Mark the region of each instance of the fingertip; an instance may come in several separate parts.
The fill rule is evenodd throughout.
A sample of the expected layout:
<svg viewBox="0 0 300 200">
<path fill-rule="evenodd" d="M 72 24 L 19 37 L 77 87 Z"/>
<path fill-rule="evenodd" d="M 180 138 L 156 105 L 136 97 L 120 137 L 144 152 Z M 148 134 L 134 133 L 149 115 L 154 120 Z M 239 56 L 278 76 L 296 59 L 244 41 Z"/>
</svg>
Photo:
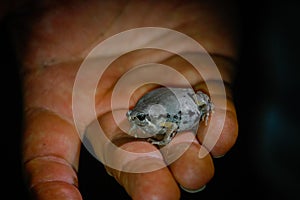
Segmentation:
<svg viewBox="0 0 300 200">
<path fill-rule="evenodd" d="M 193 142 L 180 158 L 170 165 L 170 168 L 176 180 L 177 180 L 181 187 L 185 188 L 186 190 L 195 191 L 207 184 L 212 178 L 214 174 L 214 167 L 213 162 L 209 153 L 208 153 L 203 157 L 199 157 L 199 151 L 201 146 L 199 143 Z"/>
<path fill-rule="evenodd" d="M 56 199 L 66 199 L 66 197 L 69 199 L 78 200 L 82 200 L 82 197 L 78 188 L 71 184 L 65 183 L 66 182 L 56 181 L 53 182 L 49 181 L 51 182 L 46 182 L 40 183 L 36 185 L 30 190 L 32 199 L 41 199 L 45 200 Z"/>
<path fill-rule="evenodd" d="M 160 200 L 171 199 L 173 200 L 180 199 L 180 191 L 178 187 L 176 182 L 167 167 L 160 169 L 155 171 L 143 173 L 132 173 L 110 169 L 109 168 L 109 173 L 114 176 L 118 183 L 122 185 L 128 194 L 132 199 L 141 199 L 145 200 L 150 199 L 155 199 Z"/>
<path fill-rule="evenodd" d="M 164 200 L 167 199 L 173 200 L 180 199 L 180 191 L 176 183 L 168 169 L 164 168 L 153 172 L 134 174 L 126 174 L 127 178 L 129 179 L 127 188 L 128 192 L 133 199 L 141 199 L 145 200 L 150 199 Z"/>
<path fill-rule="evenodd" d="M 134 141 L 123 144 L 119 147 L 129 152 L 134 153 L 135 157 L 121 156 L 110 151 L 112 157 L 113 157 L 122 163 L 122 168 L 115 169 L 117 168 L 106 167 L 107 171 L 121 184 L 132 199 L 180 199 L 180 191 L 175 180 L 166 165 L 162 157 L 157 156 L 154 152 L 159 152 L 154 146 L 149 143 L 140 141 Z"/>
<path fill-rule="evenodd" d="M 223 124 L 223 127 L 218 135 L 216 132 L 218 132 L 215 130 L 211 131 L 211 135 L 207 134 L 207 131 L 208 127 L 206 126 L 200 126 L 198 132 L 197 136 L 200 142 L 205 146 L 206 146 L 205 140 L 211 142 L 212 140 L 216 140 L 214 145 L 210 148 L 210 152 L 213 157 L 215 158 L 219 158 L 223 156 L 233 147 L 236 142 L 238 135 L 238 124 L 237 117 L 235 112 L 231 110 L 226 110 L 225 120 L 223 120 Z M 222 115 L 218 113 L 222 111 L 216 111 L 215 116 L 216 114 L 216 122 L 219 123 L 222 119 L 221 120 Z M 214 129 L 214 127 L 211 128 Z"/>
<path fill-rule="evenodd" d="M 214 158 L 218 158 L 222 157 L 235 145 L 238 135 L 238 124 L 236 114 L 230 111 L 227 111 L 226 113 L 226 117 L 223 129 L 217 142 L 213 149 L 212 148 L 211 153 Z"/>
</svg>

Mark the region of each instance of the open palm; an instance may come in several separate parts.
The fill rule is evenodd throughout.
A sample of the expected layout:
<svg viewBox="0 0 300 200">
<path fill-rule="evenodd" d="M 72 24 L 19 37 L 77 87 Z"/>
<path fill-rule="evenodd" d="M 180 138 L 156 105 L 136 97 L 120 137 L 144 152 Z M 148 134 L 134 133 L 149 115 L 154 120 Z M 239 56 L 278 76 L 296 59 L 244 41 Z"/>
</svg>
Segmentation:
<svg viewBox="0 0 300 200">
<path fill-rule="evenodd" d="M 191 1 L 184 4 L 167 1 L 155 4 L 151 1 L 131 2 L 114 1 L 109 3 L 93 1 L 81 3 L 40 3 L 33 8 L 33 12 L 17 15 L 15 21 L 18 25 L 11 31 L 17 36 L 22 31 L 22 37 L 15 37 L 16 47 L 22 66 L 24 96 L 25 116 L 23 143 L 23 162 L 29 185 L 34 195 L 39 199 L 82 199 L 77 187 L 77 174 L 81 141 L 76 130 L 73 119 L 72 102 L 72 93 L 76 74 L 82 62 L 93 47 L 105 39 L 124 30 L 146 26 L 156 26 L 170 28 L 184 33 L 195 39 L 207 49 L 211 54 L 222 74 L 224 81 L 230 83 L 232 79 L 233 66 L 230 60 L 236 56 L 235 44 L 232 30 L 219 9 L 213 5 L 203 4 Z M 197 137 L 180 158 L 171 164 L 155 171 L 144 173 L 130 173 L 107 167 L 108 172 L 113 175 L 133 199 L 179 199 L 180 193 L 178 184 L 190 191 L 203 187 L 212 178 L 214 171 L 212 156 L 217 157 L 225 154 L 233 145 L 237 136 L 237 120 L 229 89 L 226 92 L 229 98 L 226 109 L 216 107 L 215 115 L 226 111 L 226 118 L 224 127 L 218 142 L 209 154 L 200 160 L 198 154 L 202 142 L 206 132 L 206 127 L 200 125 Z M 95 107 L 99 122 L 103 127 L 109 138 L 122 149 L 134 152 L 147 152 L 156 150 L 156 147 L 146 142 L 129 139 L 116 125 L 112 117 L 111 98 L 114 87 L 120 77 L 134 66 L 150 62 L 161 63 L 171 66 L 185 76 L 195 89 L 206 90 L 203 80 L 180 58 L 166 52 L 151 50 L 143 50 L 129 53 L 115 61 L 105 73 L 100 81 L 95 97 Z M 158 85 L 149 84 L 136 90 L 130 102 L 131 106 L 145 93 Z M 218 89 L 223 82 L 212 80 L 206 80 L 211 82 L 215 89 L 209 93 L 217 98 L 219 94 Z M 162 165 L 163 159 L 147 159 L 147 164 Z M 140 168 L 133 162 L 128 162 L 126 168 Z M 153 38 L 144 38 L 142 42 L 152 41 Z M 119 155 L 111 153 L 112 157 L 117 160 Z M 121 95 L 118 101 L 123 103 L 124 99 Z M 90 123 L 96 119 L 84 119 Z M 180 80 L 176 84 L 181 86 Z"/>
</svg>

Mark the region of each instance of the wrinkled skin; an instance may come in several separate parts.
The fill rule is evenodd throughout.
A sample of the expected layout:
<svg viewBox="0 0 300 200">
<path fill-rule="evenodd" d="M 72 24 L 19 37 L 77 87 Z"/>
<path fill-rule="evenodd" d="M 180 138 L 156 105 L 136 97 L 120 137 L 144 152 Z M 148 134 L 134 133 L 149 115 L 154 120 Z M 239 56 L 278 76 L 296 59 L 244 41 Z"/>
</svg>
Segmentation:
<svg viewBox="0 0 300 200">
<path fill-rule="evenodd" d="M 77 174 L 81 142 L 75 129 L 72 114 L 72 89 L 77 70 L 88 52 L 97 44 L 110 36 L 127 29 L 145 26 L 157 26 L 169 28 L 185 33 L 199 42 L 213 57 L 227 83 L 232 82 L 234 67 L 230 61 L 237 58 L 236 40 L 237 36 L 235 30 L 233 12 L 226 7 L 228 2 L 215 4 L 211 1 L 184 1 L 166 1 L 154 3 L 150 1 L 88 1 L 63 3 L 48 0 L 33 5 L 25 3 L 18 9 L 27 8 L 20 12 L 16 12 L 11 30 L 16 51 L 22 70 L 24 102 L 24 128 L 22 153 L 25 173 L 30 190 L 36 199 L 82 199 L 78 189 Z M 216 106 L 214 116 L 225 111 L 227 115 L 224 128 L 217 143 L 211 152 L 205 157 L 199 160 L 198 153 L 207 129 L 203 126 L 198 129 L 197 139 L 181 157 L 169 166 L 153 172 L 135 174 L 123 172 L 107 167 L 108 172 L 121 184 L 133 199 L 180 199 L 180 193 L 178 184 L 190 190 L 195 190 L 203 186 L 210 181 L 214 174 L 213 158 L 225 154 L 235 143 L 238 131 L 237 119 L 229 88 L 227 88 L 228 101 L 226 110 Z M 96 109 L 99 121 L 109 132 L 109 136 L 113 141 L 115 137 L 121 140 L 123 135 L 112 120 L 110 106 L 110 101 L 112 90 L 119 77 L 136 64 L 151 62 L 159 62 L 167 65 L 171 65 L 187 77 L 195 88 L 205 90 L 202 78 L 194 74 L 193 70 L 183 65 L 183 60 L 164 52 L 147 50 L 132 53 L 120 58 L 101 80 L 101 89 L 96 92 Z M 146 152 L 157 148 L 147 142 L 127 140 L 119 143 L 121 148 L 135 152 Z M 144 94 L 155 85 L 146 85 L 135 92 L 131 102 L 131 106 Z M 218 98 L 218 89 L 221 83 L 217 81 L 210 80 L 215 89 L 211 94 Z M 146 42 L 152 38 L 144 38 Z M 130 162 L 127 167 L 131 167 Z"/>
</svg>

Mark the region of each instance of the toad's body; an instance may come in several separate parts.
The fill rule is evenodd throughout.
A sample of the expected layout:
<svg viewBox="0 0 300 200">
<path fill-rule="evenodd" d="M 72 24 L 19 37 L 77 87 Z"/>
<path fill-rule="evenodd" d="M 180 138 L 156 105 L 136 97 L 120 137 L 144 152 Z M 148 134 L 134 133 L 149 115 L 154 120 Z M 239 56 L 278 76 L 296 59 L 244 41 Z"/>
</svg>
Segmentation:
<svg viewBox="0 0 300 200">
<path fill-rule="evenodd" d="M 140 137 L 149 138 L 149 141 L 153 144 L 160 145 L 165 145 L 169 143 L 178 131 L 179 132 L 197 129 L 200 120 L 207 122 L 209 115 L 213 108 L 213 106 L 208 96 L 200 91 L 196 93 L 190 88 L 170 88 L 162 87 L 149 92 L 140 99 L 132 110 L 128 111 L 127 115 L 128 119 L 131 124 L 130 134 L 136 137 Z"/>
</svg>

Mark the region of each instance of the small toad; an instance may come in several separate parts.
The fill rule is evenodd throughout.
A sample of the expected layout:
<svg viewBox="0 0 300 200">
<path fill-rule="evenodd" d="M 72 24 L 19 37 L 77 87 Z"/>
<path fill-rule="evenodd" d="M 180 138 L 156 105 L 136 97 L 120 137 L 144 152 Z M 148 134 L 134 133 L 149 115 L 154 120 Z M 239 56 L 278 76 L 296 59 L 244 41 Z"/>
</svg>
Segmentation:
<svg viewBox="0 0 300 200">
<path fill-rule="evenodd" d="M 178 88 L 162 87 L 151 91 L 140 98 L 133 109 L 127 112 L 127 117 L 131 125 L 131 128 L 129 134 L 137 138 L 146 138 L 151 143 L 155 145 L 162 146 L 167 145 L 175 136 L 179 132 L 192 130 L 196 131 L 200 121 L 204 121 L 206 126 L 210 114 L 213 112 L 214 106 L 208 95 L 200 91 L 196 92 L 196 94 L 192 88 Z"/>
</svg>

